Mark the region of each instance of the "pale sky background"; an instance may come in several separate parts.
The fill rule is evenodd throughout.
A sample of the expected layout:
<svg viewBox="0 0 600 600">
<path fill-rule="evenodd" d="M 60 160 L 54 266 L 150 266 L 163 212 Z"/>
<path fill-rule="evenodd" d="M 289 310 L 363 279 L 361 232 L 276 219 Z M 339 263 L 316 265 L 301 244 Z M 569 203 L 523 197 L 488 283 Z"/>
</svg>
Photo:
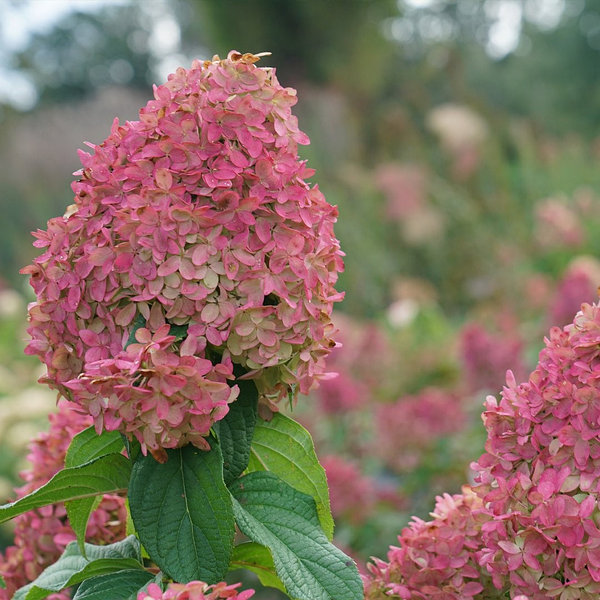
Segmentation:
<svg viewBox="0 0 600 600">
<path fill-rule="evenodd" d="M 26 76 L 10 68 L 10 54 L 24 49 L 34 33 L 49 31 L 54 25 L 71 12 L 80 11 L 94 11 L 109 5 L 131 5 L 131 0 L 16 0 L 0 0 L 0 101 L 10 103 L 22 110 L 28 110 L 36 103 L 36 89 Z M 152 17 L 153 24 L 149 40 L 150 49 L 155 56 L 160 57 L 155 74 L 157 81 L 162 81 L 180 65 L 190 61 L 179 53 L 180 41 L 180 29 L 171 12 L 168 0 L 145 0 L 141 4 L 146 13 Z"/>
<path fill-rule="evenodd" d="M 129 5 L 131 0 L 0 0 L 0 102 L 9 103 L 21 110 L 27 110 L 33 107 L 36 101 L 36 90 L 27 76 L 11 68 L 10 53 L 24 49 L 33 33 L 47 31 L 71 11 L 94 11 L 108 5 Z M 487 51 L 493 58 L 500 58 L 515 49 L 519 40 L 521 23 L 523 16 L 541 27 L 550 29 L 558 23 L 566 5 L 566 0 L 526 0 L 524 7 L 519 0 L 485 0 L 485 9 L 494 21 L 487 44 Z M 149 42 L 151 51 L 159 59 L 155 74 L 156 81 L 160 82 L 179 65 L 189 63 L 189 58 L 180 54 L 180 32 L 179 27 L 171 12 L 168 0 L 145 0 L 140 4 L 152 18 L 153 26 Z M 436 0 L 398 0 L 406 10 L 435 6 Z M 390 29 L 391 34 L 399 39 L 410 34 L 403 27 L 402 19 L 398 19 Z M 583 5 L 583 0 L 569 0 L 569 8 L 573 9 L 573 4 Z M 482 0 L 472 0 L 476 4 Z"/>
</svg>

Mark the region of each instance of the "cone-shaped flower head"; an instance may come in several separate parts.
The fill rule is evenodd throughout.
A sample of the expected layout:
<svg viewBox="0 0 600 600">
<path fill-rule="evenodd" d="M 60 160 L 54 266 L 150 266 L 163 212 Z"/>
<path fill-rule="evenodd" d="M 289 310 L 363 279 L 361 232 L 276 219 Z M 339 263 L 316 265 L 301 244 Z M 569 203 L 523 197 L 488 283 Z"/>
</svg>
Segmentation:
<svg viewBox="0 0 600 600">
<path fill-rule="evenodd" d="M 273 69 L 256 67 L 257 56 L 231 52 L 227 59 L 193 63 L 190 70 L 178 69 L 140 112 L 138 122 L 114 123 L 110 136 L 90 154 L 80 152 L 83 168 L 73 186 L 76 201 L 64 217 L 52 219 L 34 244 L 45 251 L 26 269 L 38 299 L 30 308 L 29 353 L 38 355 L 49 369 L 45 381 L 94 416 L 97 429 L 117 429 L 141 442 L 143 450 L 177 447 L 190 442 L 201 448 L 212 424 L 223 417 L 238 388 L 227 385 L 236 363 L 255 379 L 264 397 L 280 397 L 297 389 L 307 393 L 324 374 L 323 360 L 333 344 L 330 316 L 333 303 L 342 297 L 333 288 L 343 264 L 333 227 L 337 214 L 316 186 L 311 187 L 303 180 L 312 174 L 298 158 L 296 145 L 309 143 L 290 111 L 297 98 L 294 90 L 280 86 Z"/>
<path fill-rule="evenodd" d="M 563 600 L 591 600 L 600 596 L 600 511 L 598 506 L 600 483 L 600 306 L 584 305 L 570 326 L 552 329 L 540 356 L 538 365 L 527 382 L 518 386 L 511 375 L 499 403 L 490 396 L 484 416 L 488 437 L 485 453 L 475 466 L 480 484 L 476 489 L 493 519 L 483 527 L 484 550 L 480 558 L 499 586 L 508 580 L 511 592 L 525 594 L 533 600 L 556 598 Z"/>
<path fill-rule="evenodd" d="M 553 328 L 540 355 L 538 364 L 526 383 L 518 385 L 510 371 L 500 402 L 489 396 L 483 417 L 487 433 L 486 451 L 474 465 L 476 485 L 470 493 L 438 501 L 433 521 L 424 522 L 417 520 L 401 533 L 399 548 L 391 548 L 387 562 L 375 559 L 366 582 L 368 599 L 379 600 L 388 597 L 406 599 L 442 598 L 446 599 L 511 597 L 515 600 L 596 600 L 600 592 L 600 305 L 584 305 L 572 324 L 563 328 Z M 479 581 L 464 582 L 478 576 Z"/>
</svg>

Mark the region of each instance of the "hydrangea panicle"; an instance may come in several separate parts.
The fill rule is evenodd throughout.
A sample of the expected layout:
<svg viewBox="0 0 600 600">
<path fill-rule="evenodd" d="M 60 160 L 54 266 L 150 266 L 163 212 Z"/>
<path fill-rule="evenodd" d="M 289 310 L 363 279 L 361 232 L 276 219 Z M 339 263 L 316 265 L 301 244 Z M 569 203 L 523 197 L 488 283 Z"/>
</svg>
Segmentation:
<svg viewBox="0 0 600 600">
<path fill-rule="evenodd" d="M 478 491 L 493 518 L 483 529 L 483 539 L 486 550 L 480 558 L 497 582 L 508 580 L 512 591 L 527 595 L 533 600 L 554 597 L 564 600 L 597 598 L 600 593 L 600 530 L 598 526 L 598 493 L 600 482 L 600 401 L 597 382 L 600 369 L 600 306 L 584 304 L 573 323 L 563 328 L 553 327 L 539 358 L 539 363 L 527 382 L 519 385 L 510 374 L 500 402 L 490 396 L 484 416 L 488 437 L 486 452 L 474 466 L 479 484 Z"/>
<path fill-rule="evenodd" d="M 455 517 L 456 508 L 467 500 L 454 497 L 452 510 L 437 510 L 434 520 L 427 523 L 416 520 L 400 537 L 401 547 L 390 549 L 389 562 L 375 560 L 367 580 L 368 598 L 379 599 L 385 595 L 402 598 L 478 598 L 509 597 L 530 600 L 595 600 L 600 594 L 600 513 L 598 505 L 600 485 L 600 396 L 597 389 L 600 367 L 600 305 L 584 304 L 571 325 L 550 330 L 536 368 L 525 383 L 518 384 L 510 371 L 500 401 L 489 395 L 483 417 L 487 434 L 486 451 L 473 466 L 476 484 L 469 496 L 469 515 L 466 521 Z M 458 591 L 471 569 L 456 562 L 468 540 L 469 555 L 483 575 L 491 578 L 495 591 Z M 458 570 L 439 570 L 447 567 L 440 555 Z M 443 537 L 438 535 L 438 528 L 448 526 Z M 448 545 L 449 540 L 459 540 L 459 546 Z"/>
<path fill-rule="evenodd" d="M 281 87 L 272 68 L 257 68 L 258 55 L 231 52 L 225 60 L 194 61 L 190 69 L 179 68 L 164 85 L 154 87 L 154 99 L 139 111 L 139 121 L 114 122 L 109 137 L 100 145 L 90 144 L 93 154 L 80 151 L 82 167 L 73 186 L 75 203 L 64 216 L 49 220 L 47 230 L 35 233 L 42 254 L 22 272 L 29 274 L 38 299 L 29 308 L 31 340 L 26 352 L 39 356 L 48 368 L 44 381 L 93 416 L 98 429 L 118 430 L 139 440 L 144 452 L 192 444 L 206 449 L 205 437 L 213 423 L 224 417 L 239 391 L 232 381 L 234 363 L 255 380 L 263 398 L 277 399 L 285 395 L 310 391 L 325 374 L 324 360 L 333 345 L 332 305 L 343 297 L 333 288 L 343 267 L 342 254 L 333 231 L 338 209 L 328 204 L 319 189 L 304 180 L 313 174 L 298 157 L 298 144 L 309 143 L 290 110 L 297 100 L 295 89 Z"/>
</svg>

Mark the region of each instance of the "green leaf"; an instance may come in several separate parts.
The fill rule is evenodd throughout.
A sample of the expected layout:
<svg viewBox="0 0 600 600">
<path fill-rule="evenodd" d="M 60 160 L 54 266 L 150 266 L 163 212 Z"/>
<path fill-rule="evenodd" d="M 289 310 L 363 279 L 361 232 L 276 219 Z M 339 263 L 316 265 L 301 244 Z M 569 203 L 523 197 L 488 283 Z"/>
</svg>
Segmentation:
<svg viewBox="0 0 600 600">
<path fill-rule="evenodd" d="M 231 497 L 224 483 L 221 452 L 215 439 L 210 438 L 212 450 L 207 452 L 190 445 L 177 449 L 167 450 L 168 460 L 163 464 L 156 462 L 152 456 L 140 456 L 134 465 L 129 490 L 129 501 L 132 518 L 137 532 L 144 547 L 153 561 L 169 576 L 180 583 L 198 579 L 212 584 L 221 581 L 227 571 L 231 556 L 235 529 Z"/>
<path fill-rule="evenodd" d="M 120 453 L 124 446 L 120 433 L 116 431 L 105 431 L 98 436 L 93 425 L 78 434 L 74 437 L 70 444 L 65 457 L 65 466 L 67 468 L 80 466 L 95 459 L 109 454 Z"/>
<path fill-rule="evenodd" d="M 74 437 L 67 451 L 65 459 L 65 467 L 69 468 L 80 466 L 97 458 L 111 454 L 118 453 L 123 449 L 124 445 L 120 432 L 114 431 L 104 431 L 100 435 L 96 433 L 95 428 L 91 426 L 78 434 Z M 88 519 L 91 513 L 97 506 L 101 499 L 97 497 L 89 497 L 66 502 L 66 508 L 69 521 L 77 537 L 80 548 L 85 555 L 84 542 Z"/>
<path fill-rule="evenodd" d="M 254 433 L 251 456 L 248 467 L 248 471 L 259 471 L 264 470 L 272 472 L 295 489 L 313 497 L 316 502 L 320 523 L 330 541 L 333 537 L 334 523 L 331 514 L 328 487 L 325 471 L 318 461 L 311 436 L 308 431 L 295 421 L 280 413 L 275 413 L 271 421 L 258 420 Z"/>
<path fill-rule="evenodd" d="M 68 545 L 58 561 L 46 569 L 32 582 L 15 593 L 12 600 L 41 600 L 51 594 L 72 586 L 91 578 L 124 570 L 142 570 L 139 542 L 133 535 L 112 545 L 100 546 L 89 544 L 85 546 L 87 558 L 82 555 L 76 542 L 72 542 Z"/>
<path fill-rule="evenodd" d="M 277 573 L 284 584 L 289 595 L 300 600 L 361 600 L 363 596 L 362 582 L 356 566 L 352 560 L 328 541 L 321 527 L 313 498 L 296 490 L 272 473 L 266 472 L 253 472 L 239 479 L 230 488 L 234 498 L 234 511 L 238 525 L 244 534 L 252 540 L 269 548 L 271 552 Z"/>
<path fill-rule="evenodd" d="M 0 589 L 6 589 L 6 583 L 4 578 L 1 574 L 0 576 Z"/>
<path fill-rule="evenodd" d="M 285 593 L 285 587 L 277 575 L 272 557 L 268 548 L 254 542 L 246 542 L 235 547 L 229 569 L 231 571 L 237 569 L 246 569 L 256 574 L 262 585 L 278 589 Z"/>
<path fill-rule="evenodd" d="M 121 434 L 121 438 L 125 447 L 126 453 L 130 460 L 135 461 L 141 452 L 141 445 L 139 441 L 134 437 L 133 439 L 129 440 L 125 435 Z"/>
<path fill-rule="evenodd" d="M 65 505 L 69 522 L 76 536 L 79 547 L 85 557 L 85 547 L 84 543 L 88 520 L 92 512 L 98 506 L 102 499 L 101 495 L 94 497 L 82 498 L 75 500 L 67 501 Z"/>
<path fill-rule="evenodd" d="M 73 600 L 137 600 L 138 593 L 144 587 L 155 579 L 154 575 L 150 572 L 137 569 L 133 570 L 130 569 L 91 578 L 82 583 L 73 597 Z"/>
<path fill-rule="evenodd" d="M 228 413 L 225 418 L 214 425 L 218 437 L 223 457 L 224 482 L 228 485 L 240 476 L 248 465 L 250 454 L 250 449 L 257 417 L 258 393 L 254 382 L 241 380 L 237 382 L 240 389 L 239 397 L 230 405 Z"/>
<path fill-rule="evenodd" d="M 146 321 L 144 317 L 139 312 L 135 318 L 133 322 L 131 331 L 127 341 L 124 348 L 127 349 L 128 346 L 133 343 L 137 343 L 135 335 L 138 329 L 145 327 Z"/>
<path fill-rule="evenodd" d="M 0 523 L 8 520 L 27 511 L 51 504 L 82 498 L 88 498 L 107 493 L 126 492 L 132 465 L 129 460 L 120 454 L 111 454 L 99 458 L 82 466 L 67 468 L 60 471 L 45 485 L 26 496 L 14 502 L 0 506 Z"/>
<path fill-rule="evenodd" d="M 183 340 L 187 337 L 188 325 L 170 325 L 169 334 L 176 337 L 175 342 Z"/>
</svg>

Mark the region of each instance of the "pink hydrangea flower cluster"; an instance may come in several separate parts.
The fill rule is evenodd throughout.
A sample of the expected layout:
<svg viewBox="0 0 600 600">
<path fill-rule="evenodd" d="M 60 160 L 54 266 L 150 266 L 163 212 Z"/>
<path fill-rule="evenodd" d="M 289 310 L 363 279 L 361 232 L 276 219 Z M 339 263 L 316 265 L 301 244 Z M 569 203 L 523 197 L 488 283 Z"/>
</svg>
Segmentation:
<svg viewBox="0 0 600 600">
<path fill-rule="evenodd" d="M 481 526 L 489 518 L 482 510 L 482 500 L 466 485 L 462 494 L 438 496 L 431 521 L 424 521 L 415 517 L 408 527 L 404 529 L 399 537 L 400 547 L 390 546 L 387 562 L 376 558 L 368 565 L 369 573 L 365 578 L 365 599 L 370 600 L 383 600 L 387 598 L 399 598 L 403 600 L 462 600 L 474 598 L 490 600 L 504 598 L 504 594 L 493 587 L 491 578 L 478 565 L 478 553 L 481 548 Z"/>
<path fill-rule="evenodd" d="M 16 590 L 33 580 L 48 566 L 56 561 L 69 543 L 77 538 L 67 522 L 66 509 L 62 503 L 30 511 L 15 518 L 14 545 L 7 548 L 3 557 L 0 553 L 0 572 L 7 585 L 6 589 L 0 589 L 0 600 L 10 600 Z M 16 490 L 19 499 L 47 482 L 54 474 L 64 467 L 64 460 L 68 446 L 75 435 L 93 423 L 90 416 L 77 414 L 65 400 L 58 404 L 58 412 L 50 415 L 50 427 L 48 432 L 41 434 L 31 442 L 28 458 L 32 464 L 31 469 L 20 474 L 27 483 Z M 126 511 L 124 498 L 113 495 L 105 495 L 97 509 L 91 514 L 86 534 L 87 540 L 93 543 L 109 544 L 125 537 Z M 54 600 L 64 600 L 71 596 L 62 593 L 50 596 Z"/>
<path fill-rule="evenodd" d="M 533 600 L 555 597 L 564 600 L 597 598 L 600 593 L 600 537 L 598 500 L 600 488 L 600 397 L 598 390 L 600 367 L 600 306 L 584 305 L 570 326 L 552 329 L 540 356 L 539 364 L 526 383 L 519 385 L 510 376 L 499 403 L 492 397 L 488 398 L 484 420 L 488 434 L 487 451 L 474 466 L 479 484 L 478 492 L 493 518 L 483 529 L 484 550 L 480 560 L 493 575 L 498 586 L 508 579 L 512 591 L 528 595 Z"/>
<path fill-rule="evenodd" d="M 489 591 L 477 598 L 506 597 L 534 600 L 593 600 L 600 595 L 600 404 L 598 385 L 600 369 L 600 305 L 585 304 L 571 325 L 553 328 L 540 355 L 538 364 L 526 383 L 518 384 L 510 371 L 499 403 L 492 395 L 487 399 L 484 421 L 488 437 L 485 452 L 473 467 L 476 473 L 469 513 L 477 526 L 472 529 L 474 557 L 483 574 L 489 576 L 500 597 Z M 382 589 L 401 599 L 432 597 L 452 584 L 455 575 L 449 570 L 432 576 L 430 554 L 423 561 L 414 560 L 413 532 L 422 535 L 417 548 L 433 548 L 438 536 L 434 533 L 440 522 L 437 515 L 433 522 L 415 524 L 400 536 L 401 547 L 395 555 L 392 548 L 389 564 L 377 560 L 372 568 L 373 580 L 368 582 L 374 599 Z M 453 519 L 444 539 L 463 536 L 464 525 Z M 449 559 L 459 554 L 449 545 L 445 551 Z M 463 590 L 463 596 L 439 596 L 447 599 L 468 596 Z"/>
<path fill-rule="evenodd" d="M 264 398 L 278 398 L 297 389 L 306 394 L 324 374 L 324 359 L 333 345 L 332 305 L 343 297 L 333 289 L 344 263 L 333 229 L 338 210 L 327 203 L 319 189 L 304 182 L 312 173 L 298 157 L 297 146 L 309 143 L 290 110 L 297 100 L 294 89 L 281 87 L 273 69 L 256 67 L 257 56 L 231 52 L 225 60 L 195 61 L 189 71 L 181 68 L 153 91 L 155 99 L 141 109 L 138 122 L 114 123 L 109 137 L 90 154 L 79 152 L 83 167 L 74 185 L 75 203 L 64 216 L 49 221 L 47 231 L 37 231 L 35 245 L 45 250 L 26 270 L 38 299 L 29 309 L 31 341 L 26 349 L 47 364 L 46 382 L 94 416 L 97 429 L 117 429 L 141 442 L 144 451 L 191 444 L 200 445 L 211 424 L 225 415 L 238 387 L 228 385 L 236 363 L 255 379 Z"/>
<path fill-rule="evenodd" d="M 149 585 L 147 592 L 139 592 L 137 600 L 247 600 L 255 594 L 253 589 L 238 591 L 240 584 L 227 585 L 223 582 L 211 585 L 198 581 L 193 581 L 186 584 L 170 583 L 164 593 L 159 586 L 153 583 Z"/>
</svg>

